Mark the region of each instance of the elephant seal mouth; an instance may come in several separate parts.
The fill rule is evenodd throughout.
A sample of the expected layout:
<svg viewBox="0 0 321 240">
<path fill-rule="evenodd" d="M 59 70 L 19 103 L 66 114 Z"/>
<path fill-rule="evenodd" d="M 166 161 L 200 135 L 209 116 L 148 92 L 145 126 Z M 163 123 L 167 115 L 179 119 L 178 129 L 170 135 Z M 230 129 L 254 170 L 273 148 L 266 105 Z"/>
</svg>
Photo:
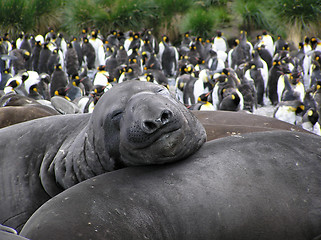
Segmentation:
<svg viewBox="0 0 321 240">
<path fill-rule="evenodd" d="M 133 149 L 144 149 L 151 145 L 155 144 L 157 142 L 161 142 L 169 139 L 173 134 L 175 132 L 182 128 L 182 126 L 179 122 L 179 120 L 175 120 L 168 123 L 167 123 L 161 127 L 152 131 L 149 127 L 147 131 L 145 125 L 143 124 L 135 124 L 129 128 L 128 128 L 127 132 L 128 140 L 128 144 L 130 144 Z"/>
</svg>

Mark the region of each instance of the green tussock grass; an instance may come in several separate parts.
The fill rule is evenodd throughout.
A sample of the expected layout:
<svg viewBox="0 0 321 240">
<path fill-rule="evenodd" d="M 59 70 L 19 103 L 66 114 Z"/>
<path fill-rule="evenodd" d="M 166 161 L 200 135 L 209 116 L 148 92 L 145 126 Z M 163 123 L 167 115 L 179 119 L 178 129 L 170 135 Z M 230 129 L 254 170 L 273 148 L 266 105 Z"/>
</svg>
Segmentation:
<svg viewBox="0 0 321 240">
<path fill-rule="evenodd" d="M 173 40 L 186 31 L 191 31 L 194 35 L 210 36 L 218 29 L 231 28 L 248 31 L 249 33 L 265 29 L 276 35 L 280 34 L 284 36 L 289 33 L 291 29 L 295 28 L 292 32 L 296 33 L 300 38 L 302 34 L 321 35 L 321 0 L 134 0 L 121 0 L 117 1 L 107 0 L 1 0 L 0 4 L 0 34 L 7 32 L 16 37 L 20 31 L 44 34 L 51 27 L 68 35 L 78 35 L 83 27 L 97 28 L 103 33 L 107 33 L 111 30 L 125 31 L 129 30 L 140 31 L 144 28 L 152 28 L 155 35 L 159 37 L 163 34 L 168 34 Z"/>
</svg>

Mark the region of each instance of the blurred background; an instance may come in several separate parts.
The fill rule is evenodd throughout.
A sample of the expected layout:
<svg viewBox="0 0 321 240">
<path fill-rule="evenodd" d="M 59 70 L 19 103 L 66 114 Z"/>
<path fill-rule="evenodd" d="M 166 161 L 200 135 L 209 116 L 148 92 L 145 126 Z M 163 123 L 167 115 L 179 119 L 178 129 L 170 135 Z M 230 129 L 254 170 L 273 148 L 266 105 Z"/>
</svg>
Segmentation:
<svg viewBox="0 0 321 240">
<path fill-rule="evenodd" d="M 21 31 L 33 34 L 45 34 L 51 26 L 57 32 L 63 33 L 67 36 L 78 35 L 84 27 L 99 29 L 103 35 L 113 30 L 126 31 L 130 30 L 140 31 L 144 28 L 152 28 L 157 38 L 164 34 L 168 35 L 174 44 L 179 42 L 184 32 L 189 31 L 193 35 L 211 39 L 215 34 L 216 30 L 221 30 L 227 39 L 232 39 L 239 36 L 240 30 L 247 30 L 249 40 L 255 39 L 256 35 L 266 29 L 275 38 L 280 35 L 296 46 L 306 36 L 321 36 L 321 0 L 236 0 L 232 1 L 226 0 L 138 0 L 134 1 L 128 0 L 49 0 L 0 0 L 0 34 L 9 33 L 12 38 L 16 38 Z"/>
</svg>

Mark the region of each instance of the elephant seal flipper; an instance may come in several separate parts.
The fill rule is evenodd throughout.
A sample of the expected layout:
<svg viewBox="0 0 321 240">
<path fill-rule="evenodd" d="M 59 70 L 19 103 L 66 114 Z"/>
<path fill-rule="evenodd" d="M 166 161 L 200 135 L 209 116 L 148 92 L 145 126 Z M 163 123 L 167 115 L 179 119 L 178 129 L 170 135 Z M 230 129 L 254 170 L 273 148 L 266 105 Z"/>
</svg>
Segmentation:
<svg viewBox="0 0 321 240">
<path fill-rule="evenodd" d="M 200 150 L 185 160 L 160 166 L 133 167 L 98 176 L 78 184 L 56 196 L 40 207 L 24 226 L 21 234 L 34 240 L 43 239 L 132 239 L 214 239 L 243 239 L 254 240 L 258 239 L 291 240 L 313 239 L 321 234 L 321 174 L 321 138 L 312 134 L 286 131 L 265 131 L 231 136 L 210 141 L 204 144 Z"/>
</svg>

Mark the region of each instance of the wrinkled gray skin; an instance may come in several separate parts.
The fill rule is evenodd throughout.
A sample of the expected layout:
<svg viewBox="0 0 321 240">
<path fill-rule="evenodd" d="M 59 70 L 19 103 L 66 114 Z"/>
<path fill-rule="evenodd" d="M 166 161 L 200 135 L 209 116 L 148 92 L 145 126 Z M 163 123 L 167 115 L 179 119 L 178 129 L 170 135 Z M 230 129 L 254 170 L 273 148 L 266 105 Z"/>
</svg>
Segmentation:
<svg viewBox="0 0 321 240">
<path fill-rule="evenodd" d="M 156 164 L 171 162 L 183 159 L 197 151 L 206 140 L 205 130 L 198 120 L 181 104 L 171 97 L 166 88 L 152 83 L 135 81 L 129 81 L 115 86 L 102 97 L 97 104 L 92 114 L 70 115 L 48 117 L 11 126 L 0 130 L 0 147 L 1 151 L 0 162 L 0 194 L 1 198 L 0 211 L 0 223 L 19 230 L 35 210 L 52 197 L 64 190 L 80 182 L 100 174 L 129 166 Z"/>
<path fill-rule="evenodd" d="M 33 240 L 84 240 L 93 239 L 98 240 L 113 239 L 194 240 L 233 240 L 237 239 L 256 240 L 316 240 L 321 238 L 321 137 L 305 133 L 275 130 L 271 131 L 250 133 L 216 139 L 205 143 L 200 150 L 183 161 L 156 167 L 152 166 L 126 168 L 96 177 L 83 182 L 63 192 L 44 204 L 28 221 L 20 234 Z"/>
</svg>

